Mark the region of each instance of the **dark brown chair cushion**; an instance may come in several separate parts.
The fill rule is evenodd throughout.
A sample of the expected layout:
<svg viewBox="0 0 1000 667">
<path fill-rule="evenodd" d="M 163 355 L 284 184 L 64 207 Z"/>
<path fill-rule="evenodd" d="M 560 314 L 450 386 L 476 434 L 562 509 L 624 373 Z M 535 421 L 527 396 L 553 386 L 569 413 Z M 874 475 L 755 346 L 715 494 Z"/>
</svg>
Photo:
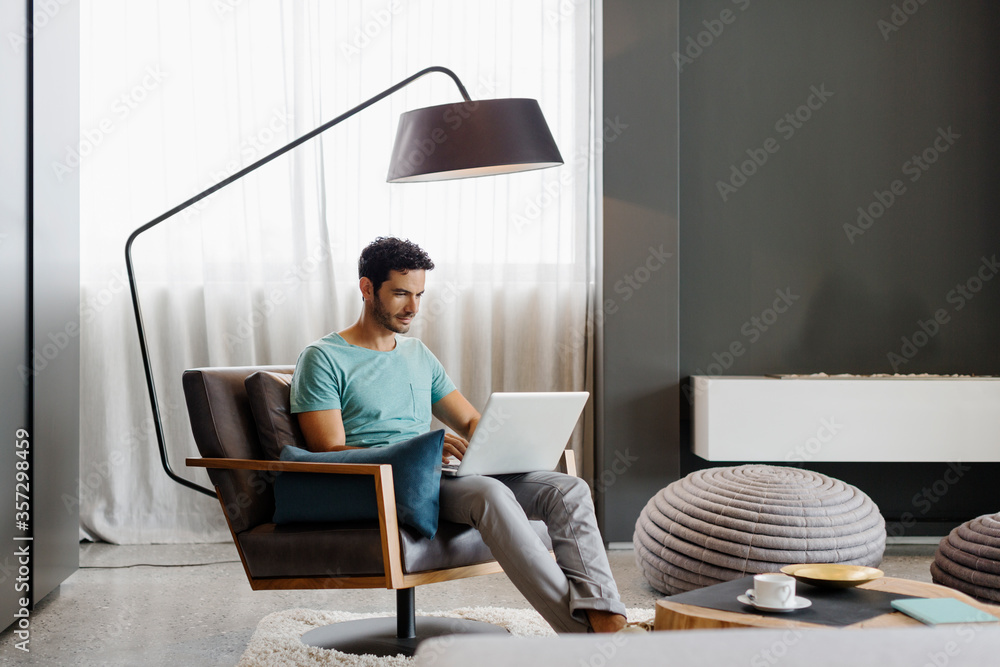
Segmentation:
<svg viewBox="0 0 1000 667">
<path fill-rule="evenodd" d="M 272 460 L 279 460 L 282 449 L 287 445 L 308 449 L 296 418 L 290 411 L 290 386 L 293 375 L 267 371 L 257 371 L 248 376 L 244 382 L 262 448 L 267 459 Z"/>
</svg>

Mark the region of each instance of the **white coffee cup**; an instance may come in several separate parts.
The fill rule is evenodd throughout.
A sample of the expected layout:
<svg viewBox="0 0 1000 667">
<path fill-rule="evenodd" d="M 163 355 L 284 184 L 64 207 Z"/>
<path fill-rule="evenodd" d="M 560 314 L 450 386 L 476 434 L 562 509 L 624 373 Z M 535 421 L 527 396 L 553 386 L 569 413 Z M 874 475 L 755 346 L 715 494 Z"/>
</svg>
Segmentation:
<svg viewBox="0 0 1000 667">
<path fill-rule="evenodd" d="M 795 579 L 787 575 L 778 573 L 766 573 L 754 575 L 754 588 L 747 590 L 746 595 L 749 599 L 759 606 L 775 608 L 792 608 L 795 604 L 795 597 L 796 583 Z"/>
</svg>

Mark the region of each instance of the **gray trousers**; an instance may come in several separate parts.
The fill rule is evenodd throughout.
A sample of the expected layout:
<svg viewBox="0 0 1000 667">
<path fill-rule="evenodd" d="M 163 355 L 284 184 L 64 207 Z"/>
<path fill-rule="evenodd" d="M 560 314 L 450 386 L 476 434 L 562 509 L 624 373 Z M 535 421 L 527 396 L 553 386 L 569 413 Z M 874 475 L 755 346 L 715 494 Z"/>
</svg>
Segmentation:
<svg viewBox="0 0 1000 667">
<path fill-rule="evenodd" d="M 529 473 L 489 476 L 442 477 L 440 493 L 440 519 L 476 527 L 511 581 L 530 603 L 557 632 L 586 632 L 591 628 L 585 610 L 603 610 L 625 615 L 625 608 L 620 599 L 596 520 L 589 488 L 582 479 L 555 472 Z M 544 521 L 553 546 L 555 560 L 529 524 L 528 519 Z"/>
</svg>

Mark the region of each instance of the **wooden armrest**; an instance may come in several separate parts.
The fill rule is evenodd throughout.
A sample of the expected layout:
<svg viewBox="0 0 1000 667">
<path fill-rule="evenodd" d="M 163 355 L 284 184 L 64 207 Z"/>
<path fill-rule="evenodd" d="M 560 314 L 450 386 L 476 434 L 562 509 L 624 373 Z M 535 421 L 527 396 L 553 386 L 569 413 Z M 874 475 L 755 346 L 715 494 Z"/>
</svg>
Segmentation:
<svg viewBox="0 0 1000 667">
<path fill-rule="evenodd" d="M 200 467 L 216 469 L 235 469 L 277 472 L 307 472 L 331 474 L 346 474 L 380 476 L 383 468 L 388 470 L 391 476 L 391 464 L 361 464 L 273 461 L 223 458 L 186 458 L 186 465 L 190 467 Z"/>
<path fill-rule="evenodd" d="M 399 532 L 396 510 L 391 464 L 358 464 L 273 461 L 220 458 L 186 458 L 186 465 L 190 467 L 199 467 L 215 469 L 236 469 L 275 472 L 307 472 L 336 474 L 371 475 L 374 479 L 383 556 L 383 564 L 389 588 L 402 586 L 403 576 Z"/>
<path fill-rule="evenodd" d="M 575 459 L 575 455 L 573 451 L 569 449 L 564 450 L 558 467 L 558 471 L 573 476 L 578 476 Z"/>
</svg>

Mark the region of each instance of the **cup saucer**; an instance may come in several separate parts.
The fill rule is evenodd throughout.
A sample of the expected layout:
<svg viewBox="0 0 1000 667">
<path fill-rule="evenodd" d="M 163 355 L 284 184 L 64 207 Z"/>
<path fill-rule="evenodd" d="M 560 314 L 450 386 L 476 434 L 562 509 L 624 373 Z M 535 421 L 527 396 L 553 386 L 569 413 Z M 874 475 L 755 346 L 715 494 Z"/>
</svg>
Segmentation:
<svg viewBox="0 0 1000 667">
<path fill-rule="evenodd" d="M 800 596 L 796 596 L 793 605 L 788 607 L 775 607 L 763 605 L 757 603 L 745 594 L 741 594 L 737 598 L 738 601 L 762 611 L 775 612 L 787 612 L 799 610 L 809 607 L 813 603 L 808 599 Z"/>
</svg>

